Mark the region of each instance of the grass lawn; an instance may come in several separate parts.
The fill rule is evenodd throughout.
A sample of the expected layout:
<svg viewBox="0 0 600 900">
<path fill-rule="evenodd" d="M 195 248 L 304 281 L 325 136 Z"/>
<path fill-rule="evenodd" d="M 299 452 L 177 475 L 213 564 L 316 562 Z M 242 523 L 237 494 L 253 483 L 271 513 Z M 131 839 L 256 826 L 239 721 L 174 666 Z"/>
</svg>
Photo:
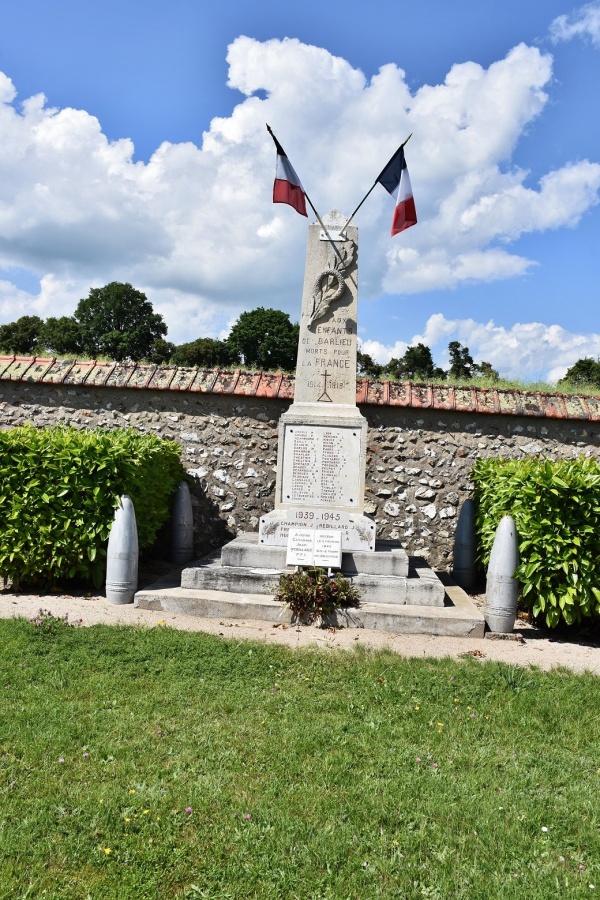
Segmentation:
<svg viewBox="0 0 600 900">
<path fill-rule="evenodd" d="M 405 660 L 387 652 L 298 651 L 165 629 L 38 627 L 24 621 L 0 621 L 0 898 L 70 898 L 100 900 L 131 898 L 294 898 L 312 900 L 331 898 L 552 898 L 600 896 L 600 678 L 557 671 L 548 673 L 471 660 Z"/>
</svg>

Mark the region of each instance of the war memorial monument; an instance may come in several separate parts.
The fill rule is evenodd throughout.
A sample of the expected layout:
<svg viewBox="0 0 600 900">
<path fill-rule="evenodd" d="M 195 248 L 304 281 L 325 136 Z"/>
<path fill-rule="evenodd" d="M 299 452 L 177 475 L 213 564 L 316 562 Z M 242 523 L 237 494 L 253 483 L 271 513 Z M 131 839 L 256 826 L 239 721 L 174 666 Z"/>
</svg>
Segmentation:
<svg viewBox="0 0 600 900">
<path fill-rule="evenodd" d="M 367 444 L 367 422 L 356 404 L 358 228 L 345 226 L 346 217 L 335 211 L 309 226 L 294 396 L 293 403 L 280 419 L 274 510 L 261 517 L 258 533 L 241 534 L 217 552 L 182 570 L 180 586 L 157 585 L 136 594 L 135 605 L 182 613 L 238 619 L 289 620 L 289 610 L 273 599 L 281 573 L 300 565 L 317 565 L 340 570 L 360 592 L 360 607 L 336 613 L 336 624 L 401 632 L 482 636 L 484 619 L 461 589 L 446 586 L 423 559 L 410 559 L 397 541 L 377 541 L 376 521 L 363 511 Z"/>
</svg>

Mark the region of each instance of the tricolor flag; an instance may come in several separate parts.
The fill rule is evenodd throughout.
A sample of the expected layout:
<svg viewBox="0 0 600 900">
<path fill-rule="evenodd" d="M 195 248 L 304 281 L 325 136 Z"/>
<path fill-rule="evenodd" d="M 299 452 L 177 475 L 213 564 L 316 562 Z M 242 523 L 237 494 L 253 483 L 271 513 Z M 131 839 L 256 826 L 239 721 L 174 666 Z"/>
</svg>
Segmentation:
<svg viewBox="0 0 600 900">
<path fill-rule="evenodd" d="M 291 164 L 285 152 L 268 125 L 267 128 L 276 146 L 277 153 L 275 178 L 273 192 L 273 203 L 285 203 L 291 206 L 300 214 L 307 217 L 305 198 L 305 193 L 299 178 Z"/>
<path fill-rule="evenodd" d="M 409 175 L 404 154 L 404 144 L 396 152 L 376 180 L 394 197 L 396 204 L 391 231 L 391 236 L 395 235 L 417 223 L 416 212 Z"/>
</svg>

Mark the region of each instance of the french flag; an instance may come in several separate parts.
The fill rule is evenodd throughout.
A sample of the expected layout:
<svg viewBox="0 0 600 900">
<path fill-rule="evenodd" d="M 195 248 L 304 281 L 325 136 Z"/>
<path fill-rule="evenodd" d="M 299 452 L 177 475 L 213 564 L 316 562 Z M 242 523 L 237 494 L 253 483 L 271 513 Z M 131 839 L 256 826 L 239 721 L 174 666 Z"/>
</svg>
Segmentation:
<svg viewBox="0 0 600 900">
<path fill-rule="evenodd" d="M 391 237 L 418 223 L 410 179 L 404 153 L 404 144 L 397 151 L 380 174 L 376 181 L 382 185 L 394 198 L 396 203 L 391 231 Z"/>
<path fill-rule="evenodd" d="M 291 206 L 301 215 L 308 217 L 306 209 L 305 193 L 299 178 L 282 147 L 268 125 L 268 130 L 272 137 L 277 149 L 275 178 L 273 192 L 273 203 L 286 203 Z"/>
</svg>

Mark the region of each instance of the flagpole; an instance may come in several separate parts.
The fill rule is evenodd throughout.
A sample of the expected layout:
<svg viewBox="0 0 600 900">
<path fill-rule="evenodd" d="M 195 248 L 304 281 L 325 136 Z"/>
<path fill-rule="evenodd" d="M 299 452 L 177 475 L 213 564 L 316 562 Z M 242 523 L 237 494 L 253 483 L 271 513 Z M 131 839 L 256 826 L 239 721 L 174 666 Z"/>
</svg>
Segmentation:
<svg viewBox="0 0 600 900">
<path fill-rule="evenodd" d="M 356 214 L 364 203 L 379 181 L 379 175 L 374 183 L 344 225 L 342 231 L 346 229 Z M 396 155 L 400 149 L 404 147 L 411 138 L 413 133 L 411 133 L 394 153 L 386 165 L 382 170 L 380 174 L 381 175 Z"/>
<path fill-rule="evenodd" d="M 324 224 L 320 216 L 303 186 L 302 185 L 302 190 L 321 227 L 339 259 L 343 265 L 344 261 L 328 230 Z M 274 134 L 270 126 L 266 123 L 267 130 L 283 154 L 287 157 L 282 146 Z"/>
<path fill-rule="evenodd" d="M 325 225 L 322 220 L 319 214 L 314 206 L 305 190 L 304 192 L 305 196 L 319 223 L 337 256 L 343 265 L 344 261 L 339 250 Z"/>
</svg>

